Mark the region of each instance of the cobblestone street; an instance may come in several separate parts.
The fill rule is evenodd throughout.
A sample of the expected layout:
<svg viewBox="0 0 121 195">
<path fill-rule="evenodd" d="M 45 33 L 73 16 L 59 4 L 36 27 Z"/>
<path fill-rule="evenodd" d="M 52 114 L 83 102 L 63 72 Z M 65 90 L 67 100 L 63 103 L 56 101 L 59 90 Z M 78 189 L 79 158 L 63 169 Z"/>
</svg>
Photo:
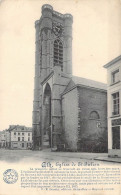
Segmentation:
<svg viewBox="0 0 121 195">
<path fill-rule="evenodd" d="M 83 162 L 85 161 L 90 163 L 93 162 L 97 163 L 99 162 L 103 165 L 104 164 L 114 164 L 114 162 L 100 161 L 97 159 L 100 158 L 107 158 L 107 154 L 105 153 L 90 153 L 68 152 L 51 152 L 50 149 L 46 149 L 42 151 L 23 150 L 14 150 L 0 149 L 0 162 L 2 162 L 4 161 L 12 163 L 12 162 L 16 163 L 19 162 L 23 162 L 27 163 L 30 162 L 36 162 L 38 163 L 40 161 L 62 161 L 66 162 L 71 161 L 78 161 Z M 97 160 L 94 160 L 95 159 Z"/>
</svg>

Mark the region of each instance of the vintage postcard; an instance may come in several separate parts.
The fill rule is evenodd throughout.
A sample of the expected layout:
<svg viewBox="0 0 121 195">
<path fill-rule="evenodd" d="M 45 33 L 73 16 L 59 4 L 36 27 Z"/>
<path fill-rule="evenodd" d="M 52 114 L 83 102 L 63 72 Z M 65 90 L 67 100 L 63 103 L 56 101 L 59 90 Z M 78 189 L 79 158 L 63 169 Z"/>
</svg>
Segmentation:
<svg viewBox="0 0 121 195">
<path fill-rule="evenodd" d="M 21 194 L 26 195 L 53 194 L 86 195 L 105 195 L 110 194 L 121 195 L 121 0 L 104 0 L 100 1 L 92 0 L 13 0 L 0 0 L 0 89 L 0 114 L 1 118 L 0 129 L 0 195 L 17 195 Z"/>
</svg>

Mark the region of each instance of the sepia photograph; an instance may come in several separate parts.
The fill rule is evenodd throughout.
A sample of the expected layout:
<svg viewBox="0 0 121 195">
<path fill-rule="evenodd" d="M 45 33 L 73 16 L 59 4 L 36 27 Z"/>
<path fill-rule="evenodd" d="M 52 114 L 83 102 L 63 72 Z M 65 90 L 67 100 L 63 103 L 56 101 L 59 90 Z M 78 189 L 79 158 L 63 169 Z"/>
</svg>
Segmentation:
<svg viewBox="0 0 121 195">
<path fill-rule="evenodd" d="M 0 0 L 0 11 L 1 15 L 0 24 L 0 94 L 0 114 L 1 118 L 0 129 L 0 178 L 1 182 L 0 187 L 0 195 L 29 194 L 39 195 L 40 194 L 66 194 L 67 192 L 71 195 L 86 194 L 90 195 L 95 194 L 101 195 L 112 194 L 121 195 L 121 0 L 104 0 L 100 1 L 92 0 L 12 0 Z"/>
</svg>

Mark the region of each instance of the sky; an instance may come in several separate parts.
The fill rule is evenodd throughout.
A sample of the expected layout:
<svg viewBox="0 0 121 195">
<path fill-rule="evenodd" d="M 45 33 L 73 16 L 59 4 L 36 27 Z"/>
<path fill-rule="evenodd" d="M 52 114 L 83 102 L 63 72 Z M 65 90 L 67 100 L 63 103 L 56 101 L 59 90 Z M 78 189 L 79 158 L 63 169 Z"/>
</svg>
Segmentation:
<svg viewBox="0 0 121 195">
<path fill-rule="evenodd" d="M 106 83 L 107 82 L 106 71 L 102 66 L 121 54 L 121 0 L 103 0 L 99 1 L 95 0 L 27 0 L 1 0 L 0 3 L 0 120 L 0 130 L 7 129 L 10 125 L 17 124 L 32 127 L 33 94 L 34 84 L 35 49 L 35 29 L 34 25 L 35 21 L 39 19 L 41 15 L 41 8 L 43 4 L 48 4 L 52 5 L 54 10 L 63 14 L 70 13 L 73 15 L 73 48 L 72 52 L 73 64 L 73 75 L 82 77 Z"/>
</svg>

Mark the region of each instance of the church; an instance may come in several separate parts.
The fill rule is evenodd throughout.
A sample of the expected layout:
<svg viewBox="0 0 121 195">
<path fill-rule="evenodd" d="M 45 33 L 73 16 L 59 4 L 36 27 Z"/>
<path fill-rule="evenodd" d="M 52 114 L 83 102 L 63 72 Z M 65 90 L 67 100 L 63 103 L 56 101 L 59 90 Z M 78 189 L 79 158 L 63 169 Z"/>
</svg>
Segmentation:
<svg viewBox="0 0 121 195">
<path fill-rule="evenodd" d="M 107 91 L 107 87 L 105 84 L 95 81 L 75 76 L 72 75 L 72 28 L 73 18 L 71 14 L 62 14 L 53 10 L 51 5 L 46 4 L 42 6 L 42 14 L 40 20 L 35 21 L 36 37 L 35 67 L 34 88 L 33 115 L 33 130 L 32 134 L 33 140 L 33 149 L 40 150 L 47 148 L 51 148 L 52 151 L 70 151 L 93 152 L 107 152 Z"/>
</svg>

